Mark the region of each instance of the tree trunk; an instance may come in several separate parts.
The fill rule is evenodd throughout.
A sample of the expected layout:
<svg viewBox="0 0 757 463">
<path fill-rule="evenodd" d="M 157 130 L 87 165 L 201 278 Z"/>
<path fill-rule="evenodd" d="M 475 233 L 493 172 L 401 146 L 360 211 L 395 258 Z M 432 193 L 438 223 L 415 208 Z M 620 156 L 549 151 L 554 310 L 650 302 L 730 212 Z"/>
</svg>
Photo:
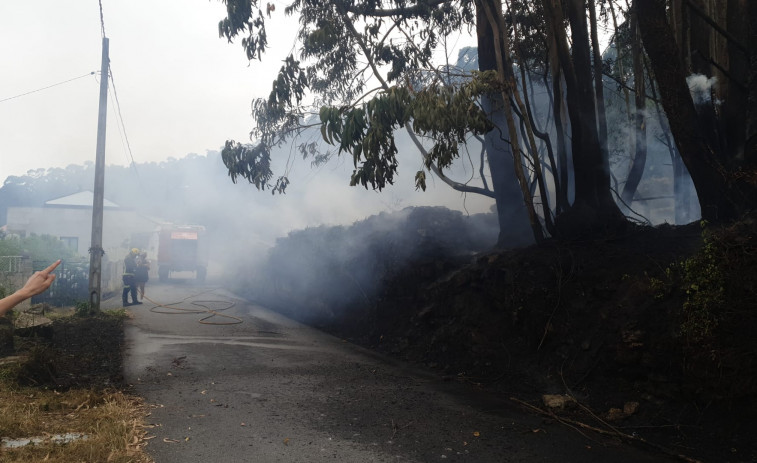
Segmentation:
<svg viewBox="0 0 757 463">
<path fill-rule="evenodd" d="M 585 11 L 585 4 L 583 0 L 569 0 L 568 8 L 573 42 L 573 52 L 571 57 L 563 24 L 561 8 L 554 0 L 544 0 L 545 12 L 551 33 L 555 35 L 558 58 L 566 80 L 568 110 L 571 123 L 572 139 L 572 150 L 575 184 L 575 200 L 569 213 L 563 216 L 560 227 L 566 235 L 593 233 L 625 222 L 610 193 L 610 180 L 608 160 L 602 156 L 598 136 L 589 42 Z"/>
<path fill-rule="evenodd" d="M 532 242 L 528 214 L 524 200 L 515 171 L 510 141 L 506 129 L 507 125 L 503 100 L 498 94 L 482 97 L 482 108 L 488 114 L 495 128 L 484 136 L 489 168 L 491 174 L 499 225 L 498 247 L 508 247 Z M 479 71 L 497 70 L 494 32 L 481 8 L 477 8 L 477 31 L 479 66 Z"/>
<path fill-rule="evenodd" d="M 517 26 L 513 26 L 515 43 L 513 49 L 520 64 L 519 66 L 521 71 L 524 99 L 521 98 L 512 68 L 507 69 L 511 82 L 513 82 L 513 86 L 511 90 L 516 106 L 519 110 L 526 130 L 526 137 L 531 154 L 535 179 L 539 189 L 539 193 L 542 206 L 543 218 L 547 231 L 554 236 L 555 232 L 552 213 L 549 204 L 549 192 L 546 187 L 540 158 L 536 144 L 534 132 L 535 122 L 531 116 L 530 105 L 528 101 L 528 95 L 526 69 L 527 63 L 523 60 L 519 54 L 519 36 Z M 509 49 L 506 37 L 503 50 Z M 502 21 L 499 27 L 504 27 L 504 21 Z"/>
<path fill-rule="evenodd" d="M 679 48 L 682 48 L 683 40 L 683 29 L 684 23 L 682 13 L 682 0 L 671 0 L 669 10 L 669 20 L 673 29 L 675 38 Z"/>
<path fill-rule="evenodd" d="M 552 79 L 551 81 L 553 110 L 554 118 L 560 182 L 558 191 L 556 192 L 557 200 L 557 207 L 558 215 L 567 210 L 569 202 L 569 183 L 568 160 L 563 113 L 562 74 L 557 56 L 556 45 L 553 37 L 549 53 L 549 63 Z"/>
<path fill-rule="evenodd" d="M 735 43 L 727 41 L 723 55 L 719 60 L 726 61 L 728 71 L 724 78 L 721 100 L 723 101 L 723 131 L 727 141 L 728 157 L 743 158 L 746 139 L 746 133 L 743 123 L 747 116 L 747 104 L 749 95 L 747 78 L 749 74 L 749 56 Z M 744 20 L 748 15 L 746 0 L 728 0 L 726 16 L 728 31 L 740 43 L 746 45 L 748 40 L 750 24 Z M 753 5 L 754 0 L 750 0 Z"/>
<path fill-rule="evenodd" d="M 711 49 L 710 45 L 711 35 L 711 27 L 705 22 L 701 16 L 692 13 L 689 7 L 685 6 L 684 9 L 689 8 L 690 45 L 691 71 L 695 73 L 704 75 L 709 77 L 713 75 L 711 63 Z M 700 11 L 706 11 L 707 7 L 706 0 L 687 0 L 692 6 Z"/>
<path fill-rule="evenodd" d="M 617 56 L 616 57 L 616 63 L 618 67 L 618 73 L 620 82 L 624 96 L 627 120 L 630 124 L 631 119 L 630 98 L 629 90 L 625 82 L 625 76 L 623 63 L 624 61 L 623 47 L 618 35 L 619 28 L 612 0 L 609 5 L 615 31 L 614 38 Z"/>
<path fill-rule="evenodd" d="M 692 222 L 690 185 L 690 178 L 680 155 L 673 146 L 671 156 L 673 167 L 673 173 L 675 209 L 675 225 L 684 225 Z"/>
<path fill-rule="evenodd" d="M 687 74 L 672 29 L 667 21 L 664 0 L 635 0 L 642 38 L 660 91 L 660 95 L 678 150 L 688 169 L 698 194 L 703 218 L 712 221 L 730 220 L 736 218 L 746 209 L 754 206 L 754 188 L 744 184 L 733 177 L 719 160 L 718 148 L 707 141 L 702 135 L 706 128 L 701 126 L 694 103 L 686 81 Z"/>
<path fill-rule="evenodd" d="M 595 90 L 599 140 L 603 158 L 608 159 L 607 136 L 607 123 L 604 96 L 603 69 L 603 62 L 599 43 L 597 27 L 597 20 L 595 0 L 588 0 L 589 2 L 591 41 L 593 56 L 594 84 Z"/>
<path fill-rule="evenodd" d="M 635 105 L 634 130 L 634 155 L 628 175 L 621 197 L 629 208 L 643 176 L 647 155 L 647 134 L 645 121 L 646 93 L 643 60 L 643 50 L 641 46 L 641 39 L 638 33 L 638 22 L 636 14 L 633 10 L 630 24 L 632 39 L 632 51 L 634 79 Z"/>
<path fill-rule="evenodd" d="M 757 166 L 757 2 L 751 0 L 748 5 L 747 14 L 749 29 L 747 43 L 748 49 L 752 51 L 749 60 L 749 68 L 747 76 L 747 88 L 749 89 L 746 120 L 745 151 L 745 164 L 754 168 Z"/>
</svg>

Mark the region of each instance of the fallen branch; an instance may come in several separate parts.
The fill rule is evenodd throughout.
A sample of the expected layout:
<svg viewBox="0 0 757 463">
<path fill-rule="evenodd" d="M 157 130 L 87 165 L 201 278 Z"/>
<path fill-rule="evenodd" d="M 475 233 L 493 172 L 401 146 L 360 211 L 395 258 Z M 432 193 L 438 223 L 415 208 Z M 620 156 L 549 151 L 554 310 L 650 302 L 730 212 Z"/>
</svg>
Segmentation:
<svg viewBox="0 0 757 463">
<path fill-rule="evenodd" d="M 688 463 L 702 463 L 701 461 L 672 451 L 660 445 L 652 443 L 641 437 L 628 434 L 621 432 L 617 428 L 611 427 L 612 431 L 599 428 L 572 419 L 557 416 L 554 412 L 537 407 L 514 397 L 509 398 L 515 402 L 538 414 L 554 419 L 562 424 L 572 428 L 575 426 L 595 432 L 602 435 L 617 437 L 625 441 L 636 444 L 643 444 L 668 456 L 673 457 Z"/>
</svg>

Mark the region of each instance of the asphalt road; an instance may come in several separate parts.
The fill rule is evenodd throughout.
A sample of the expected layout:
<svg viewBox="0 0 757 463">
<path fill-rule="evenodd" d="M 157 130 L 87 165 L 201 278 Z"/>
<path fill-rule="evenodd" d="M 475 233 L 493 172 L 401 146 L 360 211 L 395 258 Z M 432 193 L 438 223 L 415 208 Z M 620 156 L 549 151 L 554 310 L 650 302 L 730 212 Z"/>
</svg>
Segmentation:
<svg viewBox="0 0 757 463">
<path fill-rule="evenodd" d="M 640 462 L 671 461 L 658 455 L 593 435 L 579 432 L 523 411 L 506 397 L 490 397 L 471 385 L 443 379 L 433 374 L 387 359 L 237 298 L 226 291 L 179 281 L 163 285 L 149 282 L 146 295 L 155 302 L 192 311 L 211 309 L 238 319 L 216 316 L 200 321 L 210 315 L 160 307 L 150 302 L 128 308 L 134 315 L 126 330 L 125 378 L 151 407 L 148 452 L 157 463 L 230 462 L 305 462 L 326 461 L 349 462 Z"/>
</svg>

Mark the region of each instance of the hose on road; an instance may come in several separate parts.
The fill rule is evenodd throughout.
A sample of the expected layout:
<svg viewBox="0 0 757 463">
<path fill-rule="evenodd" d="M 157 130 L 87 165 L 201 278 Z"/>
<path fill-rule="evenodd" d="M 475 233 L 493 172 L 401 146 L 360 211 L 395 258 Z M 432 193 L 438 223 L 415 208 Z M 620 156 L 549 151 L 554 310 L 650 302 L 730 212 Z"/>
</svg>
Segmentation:
<svg viewBox="0 0 757 463">
<path fill-rule="evenodd" d="M 198 314 L 207 314 L 206 316 L 198 320 L 198 323 L 210 325 L 231 325 L 244 323 L 241 318 L 227 314 L 221 313 L 235 306 L 235 302 L 227 300 L 201 300 L 191 301 L 189 303 L 199 308 L 189 308 L 179 307 L 179 305 L 191 299 L 216 290 L 214 289 L 205 291 L 188 296 L 180 301 L 166 304 L 160 303 L 153 300 L 146 296 L 142 296 L 143 300 L 146 300 L 155 305 L 148 310 L 154 313 L 169 315 Z M 230 320 L 221 322 L 208 320 L 215 317 L 219 317 Z M 217 308 L 212 308 L 214 304 L 225 304 L 225 307 Z"/>
</svg>

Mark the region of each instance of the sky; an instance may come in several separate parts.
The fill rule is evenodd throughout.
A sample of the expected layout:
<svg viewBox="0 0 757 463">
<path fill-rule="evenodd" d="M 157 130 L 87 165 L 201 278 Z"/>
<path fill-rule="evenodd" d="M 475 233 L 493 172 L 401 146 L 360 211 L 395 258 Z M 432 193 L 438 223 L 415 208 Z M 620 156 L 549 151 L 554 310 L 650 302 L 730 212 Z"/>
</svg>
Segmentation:
<svg viewBox="0 0 757 463">
<path fill-rule="evenodd" d="M 126 137 L 119 130 L 117 110 L 112 87 L 109 97 L 105 163 L 127 165 L 132 159 L 138 163 L 162 160 L 219 149 L 228 138 L 247 142 L 253 122 L 250 116 L 250 103 L 254 97 L 265 96 L 281 63 L 280 59 L 294 43 L 293 19 L 283 22 L 283 3 L 274 18 L 278 23 L 269 30 L 269 41 L 277 47 L 264 63 L 248 61 L 240 45 L 218 37 L 217 23 L 225 16 L 225 4 L 215 0 L 103 0 L 103 16 L 106 35 L 109 39 L 111 67 Z M 95 160 L 102 39 L 99 6 L 96 0 L 41 0 L 34 2 L 1 2 L 0 7 L 0 101 L 0 137 L 0 182 L 10 175 L 22 175 L 31 169 L 66 166 Z M 23 96 L 17 96 L 81 76 L 85 77 Z"/>
<path fill-rule="evenodd" d="M 267 29 L 270 48 L 262 61 L 248 61 L 240 42 L 230 43 L 218 35 L 218 22 L 225 17 L 225 5 L 219 0 L 102 0 L 104 27 L 109 41 L 111 70 L 116 89 L 109 92 L 105 164 L 128 165 L 182 158 L 191 153 L 204 155 L 209 151 L 219 151 L 227 139 L 247 142 L 254 122 L 250 114 L 252 99 L 269 96 L 272 81 L 295 43 L 297 20 L 284 15 L 285 2 L 278 0 Z M 34 169 L 80 165 L 95 161 L 102 38 L 99 6 L 96 0 L 39 0 L 35 2 L 0 1 L 0 183 L 10 176 L 21 176 Z M 415 191 L 413 178 L 423 164 L 415 148 L 403 154 L 410 162 L 401 161 L 397 185 L 381 193 L 347 186 L 354 165 L 347 155 L 316 170 L 303 160 L 290 175 L 289 199 L 276 202 L 282 229 L 317 224 L 347 223 L 381 211 L 421 205 L 444 206 L 473 213 L 490 211 L 491 199 L 457 192 L 430 178 L 428 192 Z M 464 181 L 473 174 L 469 166 L 462 165 L 459 179 Z M 249 196 L 262 206 L 262 197 Z M 305 198 L 295 204 L 292 197 Z M 239 187 L 255 190 L 248 184 Z"/>
</svg>

